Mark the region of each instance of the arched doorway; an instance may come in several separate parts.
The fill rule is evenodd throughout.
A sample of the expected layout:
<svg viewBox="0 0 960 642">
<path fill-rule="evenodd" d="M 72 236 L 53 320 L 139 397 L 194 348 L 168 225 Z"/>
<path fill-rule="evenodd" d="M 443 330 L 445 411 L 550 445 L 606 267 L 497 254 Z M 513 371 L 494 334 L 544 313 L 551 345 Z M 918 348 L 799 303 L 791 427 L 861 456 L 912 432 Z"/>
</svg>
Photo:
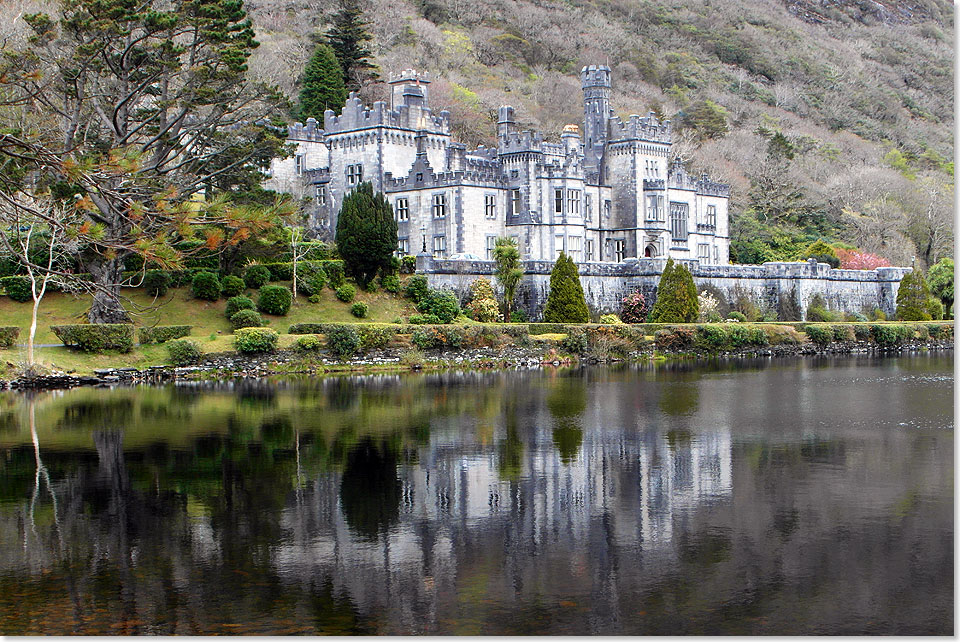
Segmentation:
<svg viewBox="0 0 960 642">
<path fill-rule="evenodd" d="M 656 244 L 650 243 L 645 247 L 644 254 L 644 258 L 656 258 L 657 251 Z"/>
</svg>

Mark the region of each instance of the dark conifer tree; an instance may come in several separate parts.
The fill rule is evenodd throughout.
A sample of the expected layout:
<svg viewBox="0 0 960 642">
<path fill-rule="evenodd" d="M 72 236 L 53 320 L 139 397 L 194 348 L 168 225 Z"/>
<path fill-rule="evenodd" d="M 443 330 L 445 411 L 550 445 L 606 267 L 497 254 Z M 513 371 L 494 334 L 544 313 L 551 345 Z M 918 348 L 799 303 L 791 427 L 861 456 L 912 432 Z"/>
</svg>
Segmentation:
<svg viewBox="0 0 960 642">
<path fill-rule="evenodd" d="M 332 25 L 326 34 L 327 41 L 332 48 L 343 71 L 344 83 L 348 90 L 355 91 L 359 89 L 365 77 L 375 77 L 374 66 L 368 59 L 373 55 L 365 43 L 372 40 L 372 36 L 367 30 L 367 23 L 357 0 L 341 0 L 339 9 L 331 18 Z"/>
<path fill-rule="evenodd" d="M 339 114 L 345 102 L 347 95 L 344 83 L 343 71 L 331 46 L 327 44 L 320 43 L 306 66 L 299 98 L 299 116 L 303 122 L 312 117 L 322 124 L 324 111 L 329 108 Z"/>
<path fill-rule="evenodd" d="M 589 313 L 576 264 L 562 251 L 551 272 L 550 287 L 546 307 L 544 313 L 544 321 L 551 323 L 587 323 L 589 319 Z"/>
<path fill-rule="evenodd" d="M 690 272 L 684 265 L 675 265 L 672 258 L 669 258 L 659 281 L 656 300 L 648 321 L 658 323 L 688 323 L 697 321 L 699 313 L 699 307 L 695 286 Z"/>
<path fill-rule="evenodd" d="M 927 309 L 927 302 L 931 295 L 926 279 L 921 271 L 915 269 L 911 272 L 906 274 L 901 281 L 896 298 L 896 315 L 898 320 L 905 321 L 920 321 L 931 320 L 931 316 Z"/>
<path fill-rule="evenodd" d="M 366 287 L 379 271 L 390 266 L 390 260 L 398 245 L 398 228 L 391 206 L 381 192 L 374 195 L 371 183 L 365 182 L 356 187 L 344 200 L 338 218 L 335 240 L 338 252 L 343 260 L 346 270 L 362 287 Z"/>
</svg>

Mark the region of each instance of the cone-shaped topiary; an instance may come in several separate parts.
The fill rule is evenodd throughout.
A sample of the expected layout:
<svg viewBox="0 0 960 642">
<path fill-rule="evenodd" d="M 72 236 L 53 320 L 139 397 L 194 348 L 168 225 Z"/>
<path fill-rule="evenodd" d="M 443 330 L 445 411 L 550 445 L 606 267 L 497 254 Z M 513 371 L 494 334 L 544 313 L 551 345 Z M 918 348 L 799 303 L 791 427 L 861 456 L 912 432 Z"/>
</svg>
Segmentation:
<svg viewBox="0 0 960 642">
<path fill-rule="evenodd" d="M 896 300 L 896 315 L 898 320 L 905 321 L 919 321 L 932 320 L 927 308 L 927 301 L 931 296 L 928 284 L 922 272 L 915 269 L 911 272 L 906 274 L 901 281 Z"/>
<path fill-rule="evenodd" d="M 544 321 L 548 323 L 587 323 L 589 319 L 589 313 L 576 264 L 562 251 L 551 272 L 550 287 L 546 307 L 544 311 Z"/>
<path fill-rule="evenodd" d="M 659 281 L 656 302 L 647 321 L 659 323 L 685 323 L 696 322 L 699 314 L 699 308 L 695 285 L 688 269 L 682 265 L 675 265 L 672 258 L 669 258 Z"/>
<path fill-rule="evenodd" d="M 357 283 L 365 288 L 381 268 L 388 267 L 398 244 L 397 223 L 394 217 L 392 208 L 381 192 L 374 195 L 371 183 L 365 182 L 360 184 L 344 198 L 338 219 L 335 239 L 338 251 L 344 262 L 347 272 L 356 279 Z"/>
</svg>

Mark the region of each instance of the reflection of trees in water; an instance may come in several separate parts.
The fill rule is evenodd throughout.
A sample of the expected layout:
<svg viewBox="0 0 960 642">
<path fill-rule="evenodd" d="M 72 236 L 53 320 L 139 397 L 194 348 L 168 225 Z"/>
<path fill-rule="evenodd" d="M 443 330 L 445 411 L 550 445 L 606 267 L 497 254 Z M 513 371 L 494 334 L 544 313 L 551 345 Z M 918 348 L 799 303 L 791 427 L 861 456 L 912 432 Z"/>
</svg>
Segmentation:
<svg viewBox="0 0 960 642">
<path fill-rule="evenodd" d="M 553 434 L 553 441 L 559 453 L 562 462 L 568 464 L 576 458 L 583 439 L 583 428 L 581 422 L 581 417 L 587 406 L 587 396 L 586 387 L 582 379 L 567 376 L 559 379 L 547 396 L 546 405 L 554 421 Z"/>
<path fill-rule="evenodd" d="M 661 384 L 658 406 L 663 413 L 673 416 L 688 416 L 694 414 L 699 408 L 699 389 L 696 383 L 684 383 L 676 381 L 669 381 Z"/>
<path fill-rule="evenodd" d="M 401 484 L 397 474 L 397 454 L 394 446 L 383 440 L 377 445 L 371 438 L 365 438 L 353 447 L 347 456 L 347 460 L 340 487 L 340 497 L 345 518 L 352 529 L 365 538 L 375 541 L 382 534 L 386 533 L 390 526 L 398 520 L 401 495 Z"/>
</svg>

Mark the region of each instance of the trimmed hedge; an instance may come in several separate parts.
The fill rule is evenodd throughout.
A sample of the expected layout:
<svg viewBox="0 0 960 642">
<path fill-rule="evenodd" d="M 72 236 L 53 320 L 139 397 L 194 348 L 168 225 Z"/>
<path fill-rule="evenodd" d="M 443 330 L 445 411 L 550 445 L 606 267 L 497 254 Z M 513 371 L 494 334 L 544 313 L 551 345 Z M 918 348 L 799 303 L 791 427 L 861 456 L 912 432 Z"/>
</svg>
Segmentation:
<svg viewBox="0 0 960 642">
<path fill-rule="evenodd" d="M 312 268 L 318 268 L 324 272 L 333 287 L 337 287 L 342 284 L 344 277 L 343 260 L 336 260 L 302 260 L 298 262 L 298 274 L 301 269 L 308 271 Z M 293 277 L 293 262 L 270 262 L 261 265 L 269 271 L 269 281 L 290 281 Z"/>
<path fill-rule="evenodd" d="M 9 276 L 0 278 L 0 286 L 11 299 L 18 302 L 26 302 L 32 300 L 32 293 L 30 281 L 29 277 L 19 276 Z"/>
<path fill-rule="evenodd" d="M 234 332 L 235 338 L 235 348 L 242 353 L 255 353 L 270 352 L 276 349 L 278 341 L 278 333 L 274 330 L 268 328 L 256 327 L 239 328 Z"/>
<path fill-rule="evenodd" d="M 87 352 L 96 353 L 111 350 L 115 350 L 126 353 L 133 349 L 135 327 L 131 324 L 77 324 L 75 325 L 52 326 L 51 330 L 66 346 L 79 349 Z"/>
<path fill-rule="evenodd" d="M 19 337 L 20 332 L 20 328 L 15 326 L 0 326 L 0 347 L 12 347 L 16 342 Z"/>
<path fill-rule="evenodd" d="M 140 344 L 164 343 L 174 339 L 179 339 L 190 334 L 192 326 L 188 325 L 179 325 L 177 326 L 156 326 L 151 328 L 145 327 L 139 329 L 138 334 Z"/>
</svg>

